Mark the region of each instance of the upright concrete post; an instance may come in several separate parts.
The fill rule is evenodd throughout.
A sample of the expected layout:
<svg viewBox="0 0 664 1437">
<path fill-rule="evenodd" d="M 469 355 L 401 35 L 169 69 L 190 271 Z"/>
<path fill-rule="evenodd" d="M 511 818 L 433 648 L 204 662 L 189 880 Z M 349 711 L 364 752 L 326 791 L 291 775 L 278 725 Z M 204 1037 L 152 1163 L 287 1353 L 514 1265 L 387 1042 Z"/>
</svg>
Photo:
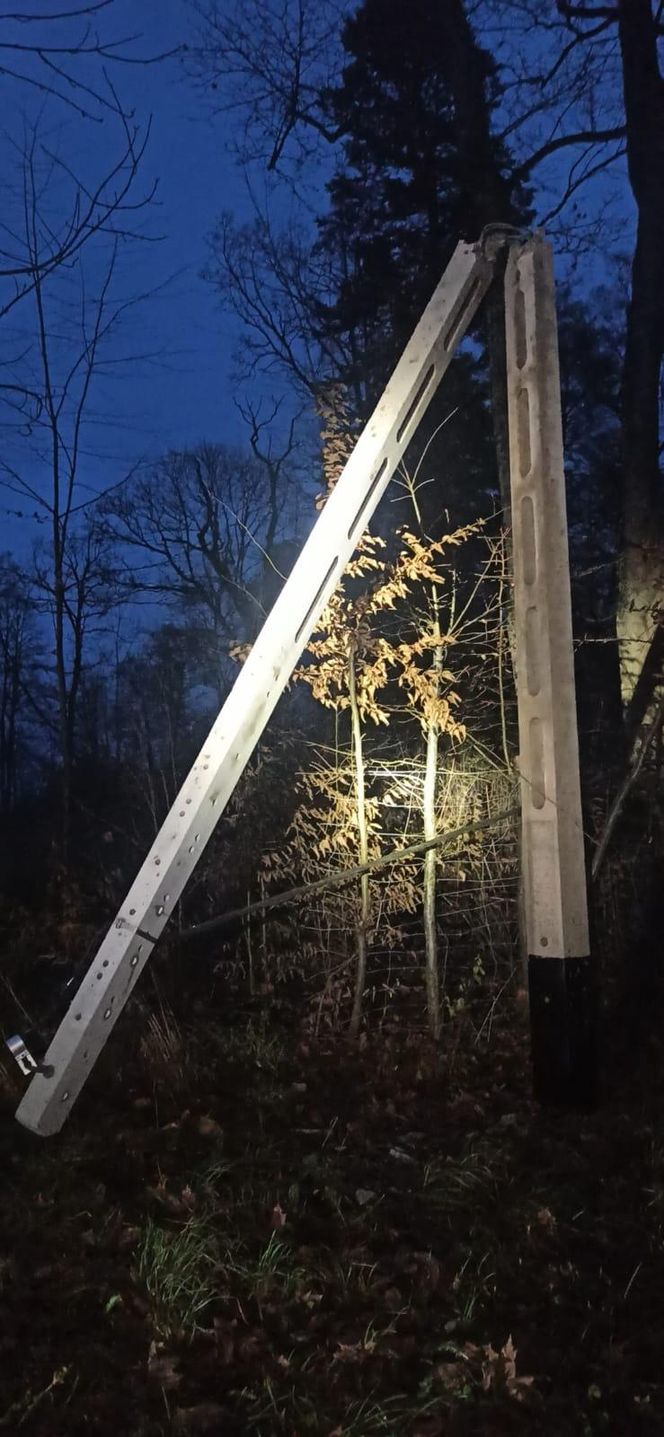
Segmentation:
<svg viewBox="0 0 664 1437">
<path fill-rule="evenodd" d="M 513 539 L 515 649 L 519 725 L 525 924 L 528 942 L 528 971 L 535 1094 L 542 1103 L 583 1104 L 593 1102 L 596 1070 L 594 1004 L 588 921 L 585 859 L 581 804 L 556 315 L 551 248 L 537 235 L 511 247 L 505 276 L 508 409 Z"/>
</svg>

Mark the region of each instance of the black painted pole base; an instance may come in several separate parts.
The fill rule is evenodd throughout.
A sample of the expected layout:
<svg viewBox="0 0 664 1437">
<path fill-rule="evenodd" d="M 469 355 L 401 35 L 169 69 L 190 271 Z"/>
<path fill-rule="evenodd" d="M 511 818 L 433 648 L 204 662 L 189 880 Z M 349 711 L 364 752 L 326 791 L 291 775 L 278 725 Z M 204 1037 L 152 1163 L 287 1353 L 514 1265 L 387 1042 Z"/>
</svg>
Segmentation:
<svg viewBox="0 0 664 1437">
<path fill-rule="evenodd" d="M 530 956 L 528 960 L 529 993 L 534 1091 L 537 1101 L 543 1105 L 582 1108 L 594 1107 L 597 1101 L 597 1041 L 596 998 L 591 957 L 565 958 Z"/>
</svg>

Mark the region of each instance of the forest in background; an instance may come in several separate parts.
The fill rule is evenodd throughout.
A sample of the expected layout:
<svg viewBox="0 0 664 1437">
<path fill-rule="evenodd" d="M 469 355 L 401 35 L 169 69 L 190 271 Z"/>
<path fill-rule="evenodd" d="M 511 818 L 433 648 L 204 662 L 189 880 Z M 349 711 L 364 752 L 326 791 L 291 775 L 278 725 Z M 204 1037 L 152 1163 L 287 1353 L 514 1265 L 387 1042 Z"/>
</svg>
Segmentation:
<svg viewBox="0 0 664 1437">
<path fill-rule="evenodd" d="M 4 1036 L 20 1030 L 40 1057 L 94 954 L 455 245 L 500 224 L 520 233 L 543 227 L 555 250 L 583 805 L 603 1048 L 602 1102 L 597 1113 L 542 1110 L 532 1100 L 519 916 L 518 743 L 511 640 L 511 557 L 500 273 L 310 642 L 157 950 L 61 1135 L 43 1142 L 13 1121 L 25 1080 L 8 1054 L 0 1060 L 0 1429 L 43 1437 L 209 1433 L 233 1437 L 475 1437 L 662 1432 L 664 1200 L 658 986 L 662 901 L 662 357 L 664 350 L 664 5 L 658 0 L 544 4 L 539 0 L 188 0 L 140 24 L 122 0 L 43 0 L 0 16 L 0 85 L 8 98 L 0 237 L 0 1003 Z M 159 234 L 175 224 L 152 178 L 149 153 L 167 119 L 124 98 L 162 66 L 243 178 L 244 210 L 220 192 L 198 279 L 220 333 L 235 335 L 234 373 L 216 431 L 183 448 L 133 446 L 135 403 L 148 405 L 145 374 L 165 363 L 159 327 L 175 290 L 159 265 Z"/>
<path fill-rule="evenodd" d="M 526 3 L 398 7 L 368 2 L 346 14 L 302 0 L 295 6 L 190 5 L 180 56 L 140 58 L 141 63 L 180 63 L 197 102 L 227 128 L 253 198 L 254 220 L 240 224 L 224 212 L 209 239 L 203 282 L 237 326 L 236 395 L 247 438 L 244 447 L 218 439 L 129 465 L 90 496 L 90 452 L 106 373 L 120 362 L 130 377 L 133 355 L 116 350 L 124 321 L 142 306 L 145 332 L 159 293 L 126 294 L 126 266 L 154 197 L 143 176 L 148 131 L 123 109 L 114 77 L 129 57 L 93 6 L 80 33 L 25 31 L 22 78 L 90 124 L 101 114 L 120 140 L 105 173 L 78 175 L 33 124 L 16 143 L 17 223 L 4 254 L 3 479 L 8 513 L 35 515 L 32 557 L 3 555 L 0 589 L 0 786 L 4 930 L 21 932 L 8 982 L 36 947 L 66 959 L 94 941 L 152 841 L 251 641 L 459 237 L 477 239 L 488 224 L 546 225 L 562 271 L 558 297 L 580 728 L 589 855 L 601 845 L 595 920 L 612 979 L 624 944 L 642 950 L 657 907 L 659 682 L 661 289 L 657 269 L 662 226 L 660 19 L 650 3 L 600 8 L 558 4 L 549 15 Z M 260 982 L 318 967 L 316 1002 L 359 1030 L 368 959 L 374 996 L 422 985 L 431 1030 L 488 967 L 504 981 L 516 957 L 516 735 L 510 645 L 509 510 L 500 283 L 409 448 L 405 463 L 335 597 L 178 913 L 179 928 L 379 859 L 422 838 L 496 817 L 496 829 L 328 892 L 215 940 Z M 623 225 L 628 183 L 636 217 L 634 253 L 624 251 Z"/>
</svg>

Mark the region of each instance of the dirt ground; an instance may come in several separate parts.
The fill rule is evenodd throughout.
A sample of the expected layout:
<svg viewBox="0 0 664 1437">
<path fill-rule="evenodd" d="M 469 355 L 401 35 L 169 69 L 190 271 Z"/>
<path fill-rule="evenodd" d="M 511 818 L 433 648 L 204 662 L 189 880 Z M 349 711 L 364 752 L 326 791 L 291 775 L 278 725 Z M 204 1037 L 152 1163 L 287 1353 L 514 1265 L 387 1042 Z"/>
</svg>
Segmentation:
<svg viewBox="0 0 664 1437">
<path fill-rule="evenodd" d="M 602 1107 L 595 1114 L 543 1112 L 532 1104 L 524 1023 L 507 1004 L 485 1043 L 450 1029 L 435 1054 L 421 1035 L 384 1032 L 356 1047 L 332 1037 L 315 1043 L 281 1013 L 238 1016 L 232 1025 L 209 1013 L 181 1031 L 181 1045 L 140 1057 L 137 1033 L 117 1033 L 64 1132 L 56 1139 L 39 1141 L 12 1121 L 18 1089 L 3 1094 L 0 1292 L 0 1429 L 45 1437 L 103 1433 L 148 1437 L 191 1433 L 358 1437 L 382 1433 L 430 1437 L 465 1434 L 664 1433 L 664 1086 L 657 1044 L 643 1051 L 638 1075 L 607 1081 Z"/>
</svg>

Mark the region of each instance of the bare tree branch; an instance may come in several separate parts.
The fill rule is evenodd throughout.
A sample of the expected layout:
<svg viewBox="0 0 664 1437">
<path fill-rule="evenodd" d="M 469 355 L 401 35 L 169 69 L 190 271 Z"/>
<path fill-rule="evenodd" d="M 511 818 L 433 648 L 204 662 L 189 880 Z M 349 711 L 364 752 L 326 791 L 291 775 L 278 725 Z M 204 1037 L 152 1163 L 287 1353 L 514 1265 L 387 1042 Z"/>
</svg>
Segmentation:
<svg viewBox="0 0 664 1437">
<path fill-rule="evenodd" d="M 604 129 L 579 131 L 553 138 L 538 148 L 524 161 L 513 170 L 512 177 L 519 180 L 527 179 L 541 163 L 552 155 L 564 149 L 581 145 L 594 145 L 626 139 L 626 127 L 622 125 Z"/>
<path fill-rule="evenodd" d="M 599 5 L 595 6 L 577 5 L 568 3 L 564 0 L 557 0 L 557 8 L 562 17 L 567 20 L 580 19 L 602 19 L 612 21 L 618 20 L 618 13 L 616 7 Z"/>
</svg>

